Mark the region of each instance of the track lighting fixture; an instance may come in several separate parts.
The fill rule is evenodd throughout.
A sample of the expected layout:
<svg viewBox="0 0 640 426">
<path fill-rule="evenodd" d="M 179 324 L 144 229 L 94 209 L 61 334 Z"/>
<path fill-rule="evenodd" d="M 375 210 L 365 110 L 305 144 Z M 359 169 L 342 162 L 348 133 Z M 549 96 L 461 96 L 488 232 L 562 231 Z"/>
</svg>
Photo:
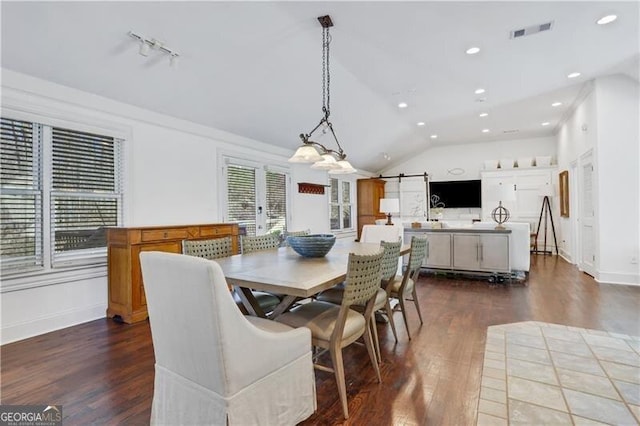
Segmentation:
<svg viewBox="0 0 640 426">
<path fill-rule="evenodd" d="M 139 54 L 142 56 L 148 57 L 152 49 L 163 53 L 169 55 L 170 63 L 170 67 L 177 67 L 178 63 L 179 53 L 172 49 L 168 47 L 162 42 L 156 39 L 149 39 L 143 36 L 133 32 L 129 31 L 128 35 L 132 38 L 136 40 L 140 43 Z"/>
</svg>

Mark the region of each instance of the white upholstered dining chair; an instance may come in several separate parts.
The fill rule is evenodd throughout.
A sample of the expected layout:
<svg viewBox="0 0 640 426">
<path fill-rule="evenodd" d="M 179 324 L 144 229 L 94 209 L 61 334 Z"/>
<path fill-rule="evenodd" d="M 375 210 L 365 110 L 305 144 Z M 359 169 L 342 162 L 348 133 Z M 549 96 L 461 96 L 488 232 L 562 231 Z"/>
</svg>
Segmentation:
<svg viewBox="0 0 640 426">
<path fill-rule="evenodd" d="M 402 226 L 398 225 L 364 225 L 361 233 L 360 242 L 369 243 L 379 243 L 382 241 L 393 242 L 398 241 L 402 241 L 403 233 L 404 230 Z"/>
<path fill-rule="evenodd" d="M 236 307 L 221 269 L 215 261 L 184 255 L 156 252 L 144 252 L 140 255 L 155 357 L 155 376 L 151 418 L 151 424 L 276 425 L 293 425 L 309 417 L 316 410 L 315 382 L 311 349 L 311 334 L 307 328 L 294 329 L 283 324 L 260 318 L 243 316 Z"/>
</svg>

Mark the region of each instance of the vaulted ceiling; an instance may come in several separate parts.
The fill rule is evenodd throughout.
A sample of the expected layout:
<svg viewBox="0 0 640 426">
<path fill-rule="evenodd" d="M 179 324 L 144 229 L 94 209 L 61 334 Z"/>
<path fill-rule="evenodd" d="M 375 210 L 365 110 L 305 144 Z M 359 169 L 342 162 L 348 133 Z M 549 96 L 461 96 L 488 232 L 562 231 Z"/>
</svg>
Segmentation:
<svg viewBox="0 0 640 426">
<path fill-rule="evenodd" d="M 350 161 L 358 168 L 376 172 L 434 144 L 457 144 L 552 135 L 587 81 L 607 74 L 624 73 L 638 80 L 639 4 L 635 2 L 220 2 L 2 2 L 2 67 L 96 94 L 294 150 L 300 143 L 298 134 L 312 130 L 322 116 L 321 54 L 322 30 L 316 18 L 329 13 L 335 25 L 331 30 L 331 121 Z M 160 40 L 180 54 L 179 67 L 170 67 L 167 56 L 154 51 L 146 58 L 138 54 L 138 45 L 127 33 L 131 31 Z M 551 30 L 511 39 L 510 31 L 552 22 Z M 613 12 L 619 19 L 608 25 L 596 25 L 596 19 Z M 473 46 L 481 47 L 479 54 L 467 55 L 464 51 Z M 581 72 L 579 78 L 567 79 L 570 72 Z M 399 102 L 407 102 L 408 108 L 398 109 Z M 480 87 L 486 90 L 481 96 L 474 93 Z M 332 145 L 326 135 L 320 142 Z M 560 107 L 551 107 L 552 102 L 563 102 Z"/>
</svg>

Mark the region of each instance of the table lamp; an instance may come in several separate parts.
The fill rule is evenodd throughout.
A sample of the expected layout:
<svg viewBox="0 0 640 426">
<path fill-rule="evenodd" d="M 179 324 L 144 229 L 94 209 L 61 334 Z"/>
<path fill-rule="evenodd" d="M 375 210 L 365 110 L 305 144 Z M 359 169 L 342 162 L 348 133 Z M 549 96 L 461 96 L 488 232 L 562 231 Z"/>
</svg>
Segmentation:
<svg viewBox="0 0 640 426">
<path fill-rule="evenodd" d="M 393 213 L 398 213 L 400 209 L 399 199 L 395 198 L 381 198 L 380 201 L 380 209 L 379 207 L 380 212 L 387 214 L 387 221 L 386 225 L 393 225 L 391 218 Z"/>
</svg>

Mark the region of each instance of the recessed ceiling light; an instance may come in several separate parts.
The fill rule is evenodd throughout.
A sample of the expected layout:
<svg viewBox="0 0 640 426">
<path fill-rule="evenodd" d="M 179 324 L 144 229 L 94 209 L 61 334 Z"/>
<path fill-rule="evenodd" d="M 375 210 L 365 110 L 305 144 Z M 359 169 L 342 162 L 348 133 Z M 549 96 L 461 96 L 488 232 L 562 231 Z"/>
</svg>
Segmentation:
<svg viewBox="0 0 640 426">
<path fill-rule="evenodd" d="M 581 75 L 579 72 L 573 72 L 569 74 L 566 76 L 569 78 L 575 78 Z"/>
<path fill-rule="evenodd" d="M 490 129 L 483 129 L 482 131 L 483 133 L 487 133 L 490 132 Z"/>
<path fill-rule="evenodd" d="M 555 102 L 550 105 L 553 107 L 557 107 L 562 105 L 562 102 Z"/>
<path fill-rule="evenodd" d="M 416 123 L 417 125 L 418 126 L 425 126 L 425 122 L 420 122 Z"/>
<path fill-rule="evenodd" d="M 611 14 L 613 15 L 608 15 L 601 18 L 596 21 L 597 24 L 601 25 L 605 25 L 610 23 L 616 20 L 617 19 L 617 15 L 615 15 Z"/>
<path fill-rule="evenodd" d="M 475 90 L 475 94 L 480 94 L 485 93 L 485 89 L 481 88 L 479 88 Z"/>
<path fill-rule="evenodd" d="M 438 137 L 438 135 L 437 134 L 433 134 L 429 137 L 432 139 L 437 139 Z"/>
<path fill-rule="evenodd" d="M 408 104 L 404 102 L 400 102 L 398 105 L 398 108 L 404 108 L 408 107 Z"/>
<path fill-rule="evenodd" d="M 480 50 L 480 48 L 476 47 L 472 47 L 466 50 L 466 54 L 472 55 L 478 53 Z"/>
<path fill-rule="evenodd" d="M 546 126 L 550 125 L 550 122 L 542 122 L 541 124 L 542 126 Z"/>
<path fill-rule="evenodd" d="M 479 117 L 487 117 L 488 115 L 488 113 L 484 112 L 482 113 L 481 114 L 480 112 Z"/>
</svg>

